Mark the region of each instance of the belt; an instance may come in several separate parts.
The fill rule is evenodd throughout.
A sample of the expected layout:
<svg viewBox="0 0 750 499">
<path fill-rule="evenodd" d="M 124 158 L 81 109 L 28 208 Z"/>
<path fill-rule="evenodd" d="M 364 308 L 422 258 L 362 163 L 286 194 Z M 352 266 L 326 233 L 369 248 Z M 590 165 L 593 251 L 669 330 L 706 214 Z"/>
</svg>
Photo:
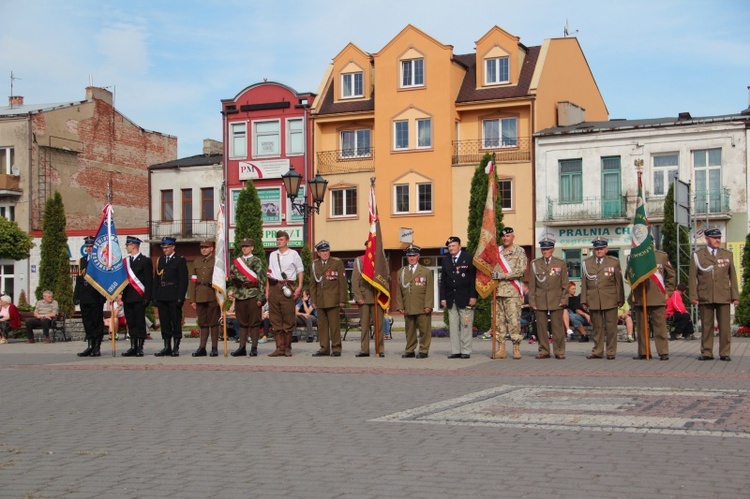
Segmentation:
<svg viewBox="0 0 750 499">
<path fill-rule="evenodd" d="M 268 277 L 268 282 L 272 285 L 282 284 L 291 283 L 294 281 L 288 280 L 278 280 L 271 277 Z"/>
<path fill-rule="evenodd" d="M 160 283 L 161 287 L 173 286 L 177 284 L 174 282 L 167 282 L 161 281 Z"/>
<path fill-rule="evenodd" d="M 212 287 L 212 283 L 197 283 L 197 285 L 210 287 L 211 285 Z"/>
<path fill-rule="evenodd" d="M 256 283 L 246 282 L 242 282 L 239 286 L 243 288 L 257 288 L 260 286 Z"/>
</svg>

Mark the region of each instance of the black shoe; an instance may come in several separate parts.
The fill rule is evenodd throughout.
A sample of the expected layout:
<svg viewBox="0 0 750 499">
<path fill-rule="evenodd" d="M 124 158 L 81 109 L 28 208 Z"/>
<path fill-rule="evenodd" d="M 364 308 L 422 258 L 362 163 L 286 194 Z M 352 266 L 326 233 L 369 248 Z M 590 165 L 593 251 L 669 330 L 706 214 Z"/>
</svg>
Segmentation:
<svg viewBox="0 0 750 499">
<path fill-rule="evenodd" d="M 415 358 L 416 356 L 417 355 L 413 352 L 406 352 L 400 357 L 405 358 Z"/>
<path fill-rule="evenodd" d="M 244 346 L 239 348 L 235 351 L 230 354 L 231 356 L 236 357 L 243 357 L 247 355 L 246 346 L 245 348 Z"/>
<path fill-rule="evenodd" d="M 669 359 L 669 355 L 667 354 L 660 354 L 659 356 L 659 360 L 662 361 L 668 361 Z"/>
<path fill-rule="evenodd" d="M 136 349 L 135 356 L 138 357 L 143 357 L 144 355 L 143 347 L 144 339 L 142 338 L 137 338 L 136 341 Z"/>
<path fill-rule="evenodd" d="M 182 339 L 174 339 L 174 345 L 172 349 L 171 356 L 174 357 L 179 357 L 180 353 L 179 352 L 179 348 L 181 340 Z"/>
<path fill-rule="evenodd" d="M 368 353 L 364 353 L 360 352 L 355 355 L 355 357 L 368 357 L 371 355 Z"/>
<path fill-rule="evenodd" d="M 200 357 L 207 356 L 207 352 L 205 348 L 203 347 L 199 347 L 196 351 L 192 353 L 192 357 Z"/>
<path fill-rule="evenodd" d="M 731 361 L 731 357 L 729 356 L 720 356 L 720 360 L 722 361 L 726 361 L 727 362 Z"/>
<path fill-rule="evenodd" d="M 90 356 L 90 355 L 92 351 L 92 342 L 90 339 L 88 342 L 87 348 L 85 349 L 81 352 L 77 353 L 77 356 L 81 357 L 85 357 Z"/>
<path fill-rule="evenodd" d="M 91 357 L 100 357 L 101 355 L 100 349 L 102 341 L 102 339 L 95 339 L 97 340 L 93 340 L 91 353 L 90 354 Z"/>
<path fill-rule="evenodd" d="M 468 359 L 470 358 L 470 354 L 461 354 L 461 359 Z"/>
<path fill-rule="evenodd" d="M 316 352 L 311 355 L 314 357 L 319 357 L 330 356 L 330 354 L 325 352 L 319 351 Z"/>
<path fill-rule="evenodd" d="M 213 347 L 209 355 L 211 357 L 218 357 L 218 349 L 215 347 Z"/>
<path fill-rule="evenodd" d="M 334 357 L 341 357 L 341 352 L 335 352 L 335 351 L 331 353 L 331 356 Z"/>
<path fill-rule="evenodd" d="M 308 337 L 306 341 L 308 343 L 312 343 L 314 340 L 314 338 L 312 337 Z"/>
<path fill-rule="evenodd" d="M 698 358 L 699 361 L 710 361 L 715 359 L 712 357 L 707 356 L 703 355 L 700 355 Z"/>
<path fill-rule="evenodd" d="M 640 354 L 642 355 L 637 355 L 632 357 L 634 361 L 635 360 L 643 360 L 647 359 L 647 356 L 644 354 Z"/>
<path fill-rule="evenodd" d="M 164 340 L 164 348 L 158 352 L 157 351 L 154 355 L 158 357 L 169 356 L 171 356 L 172 351 L 171 348 L 170 340 Z"/>
<path fill-rule="evenodd" d="M 130 346 L 132 347 L 130 348 L 124 352 L 121 353 L 121 356 L 128 357 L 136 356 L 136 349 L 134 346 Z"/>
<path fill-rule="evenodd" d="M 579 339 L 578 341 L 581 343 L 588 342 L 590 341 L 588 335 L 582 335 Z"/>
<path fill-rule="evenodd" d="M 248 355 L 252 357 L 256 357 L 258 355 L 257 351 L 257 347 L 251 347 L 251 349 Z"/>
<path fill-rule="evenodd" d="M 449 359 L 455 359 L 462 358 L 461 354 L 451 354 L 446 357 Z"/>
<path fill-rule="evenodd" d="M 421 352 L 416 355 L 416 358 L 421 359 L 429 358 L 427 353 L 421 353 Z"/>
<path fill-rule="evenodd" d="M 378 356 L 381 358 L 384 358 L 385 356 L 385 354 L 381 352 Z"/>
</svg>

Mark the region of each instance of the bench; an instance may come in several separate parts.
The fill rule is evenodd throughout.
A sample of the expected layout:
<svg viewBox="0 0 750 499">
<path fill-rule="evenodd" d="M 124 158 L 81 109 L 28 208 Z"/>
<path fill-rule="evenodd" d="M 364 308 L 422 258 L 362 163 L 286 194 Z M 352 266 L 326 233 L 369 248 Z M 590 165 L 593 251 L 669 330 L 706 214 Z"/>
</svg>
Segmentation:
<svg viewBox="0 0 750 499">
<path fill-rule="evenodd" d="M 340 309 L 340 327 L 343 332 L 342 341 L 346 340 L 347 333 L 351 330 L 356 329 L 361 329 L 361 321 L 359 309 L 358 307 L 349 307 Z"/>
<path fill-rule="evenodd" d="M 59 313 L 57 317 L 51 322 L 50 331 L 50 340 L 55 342 L 58 335 L 62 338 L 62 341 L 72 341 L 66 330 L 66 317 L 64 313 Z M 25 332 L 26 328 L 25 324 L 27 319 L 34 319 L 34 312 L 20 312 L 21 326 L 20 330 Z M 39 331 L 41 335 L 41 328 L 35 328 L 34 331 Z"/>
</svg>

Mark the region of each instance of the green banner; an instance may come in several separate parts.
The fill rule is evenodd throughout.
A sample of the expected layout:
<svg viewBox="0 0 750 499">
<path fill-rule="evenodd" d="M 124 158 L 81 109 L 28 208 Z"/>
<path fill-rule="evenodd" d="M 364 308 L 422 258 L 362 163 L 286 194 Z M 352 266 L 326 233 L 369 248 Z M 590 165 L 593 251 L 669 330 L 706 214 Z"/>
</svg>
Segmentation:
<svg viewBox="0 0 750 499">
<path fill-rule="evenodd" d="M 649 230 L 648 224 L 642 192 L 641 178 L 639 173 L 638 182 L 638 191 L 637 204 L 631 233 L 633 247 L 631 251 L 626 273 L 626 277 L 632 289 L 636 286 L 650 277 L 657 271 L 655 250 Z"/>
</svg>

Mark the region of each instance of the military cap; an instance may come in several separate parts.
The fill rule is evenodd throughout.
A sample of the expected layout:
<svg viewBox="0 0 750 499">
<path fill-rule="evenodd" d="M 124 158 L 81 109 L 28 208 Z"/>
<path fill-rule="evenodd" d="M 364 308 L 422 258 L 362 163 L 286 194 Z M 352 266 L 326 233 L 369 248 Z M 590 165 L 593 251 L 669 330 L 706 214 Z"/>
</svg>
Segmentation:
<svg viewBox="0 0 750 499">
<path fill-rule="evenodd" d="M 452 243 L 458 243 L 460 246 L 461 242 L 461 241 L 459 237 L 455 236 L 452 236 L 448 238 L 445 244 L 446 247 Z"/>
<path fill-rule="evenodd" d="M 608 247 L 608 242 L 606 239 L 602 238 L 595 238 L 592 243 L 592 247 L 595 249 Z"/>
<path fill-rule="evenodd" d="M 84 239 L 84 245 L 87 246 L 93 246 L 95 241 L 95 237 L 93 236 L 86 236 Z"/>
<path fill-rule="evenodd" d="M 252 246 L 254 247 L 254 240 L 251 238 L 244 238 L 240 241 L 240 245 L 241 247 Z"/>
<path fill-rule="evenodd" d="M 514 229 L 511 227 L 504 227 L 501 231 L 501 235 L 512 234 L 514 234 Z"/>
<path fill-rule="evenodd" d="M 213 241 L 207 240 L 205 240 L 200 242 L 200 247 L 213 247 L 214 244 Z"/>
<path fill-rule="evenodd" d="M 539 245 L 541 249 L 550 249 L 555 247 L 555 241 L 551 239 L 547 238 L 543 239 L 539 242 Z"/>
<path fill-rule="evenodd" d="M 324 240 L 321 240 L 315 247 L 316 251 L 321 252 L 330 250 L 330 245 L 328 241 Z"/>
<path fill-rule="evenodd" d="M 133 236 L 127 236 L 126 239 L 126 244 L 131 244 L 140 245 L 142 242 L 143 241 L 138 238 Z"/>
<path fill-rule="evenodd" d="M 705 230 L 704 234 L 706 237 L 717 238 L 721 238 L 722 234 L 721 230 L 717 227 L 712 227 Z"/>
<path fill-rule="evenodd" d="M 169 246 L 174 246 L 177 240 L 173 237 L 163 237 L 161 244 L 162 247 Z"/>
<path fill-rule="evenodd" d="M 410 246 L 406 248 L 405 253 L 407 256 L 418 255 L 420 254 L 421 250 L 422 249 L 418 246 L 414 245 L 410 245 Z"/>
<path fill-rule="evenodd" d="M 276 232 L 276 238 L 280 238 L 283 237 L 287 239 L 289 239 L 289 235 L 286 231 L 282 230 L 280 230 Z"/>
</svg>

